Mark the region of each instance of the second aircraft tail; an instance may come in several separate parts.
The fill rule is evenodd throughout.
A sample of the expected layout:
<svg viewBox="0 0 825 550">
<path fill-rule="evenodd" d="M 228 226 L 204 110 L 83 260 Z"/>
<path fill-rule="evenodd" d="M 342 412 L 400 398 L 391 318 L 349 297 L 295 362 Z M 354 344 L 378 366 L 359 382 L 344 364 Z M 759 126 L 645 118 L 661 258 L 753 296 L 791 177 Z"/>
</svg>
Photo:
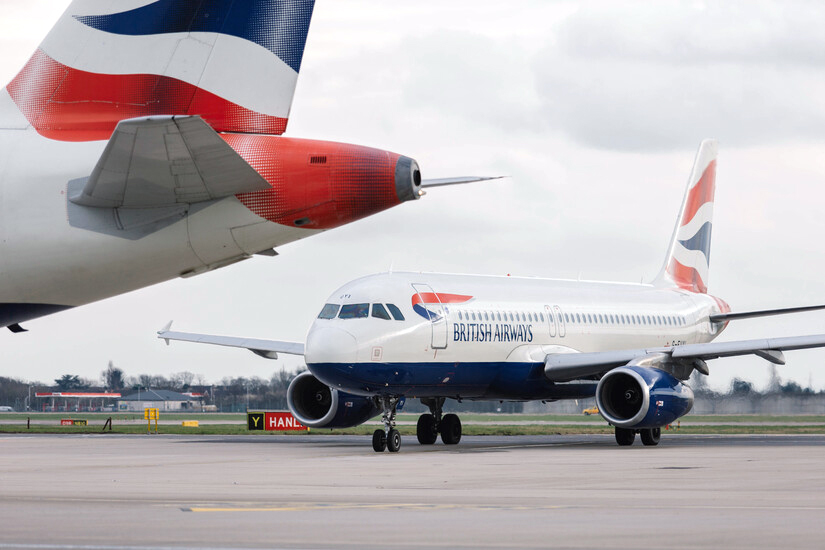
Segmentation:
<svg viewBox="0 0 825 550">
<path fill-rule="evenodd" d="M 685 290 L 698 293 L 707 293 L 712 225 L 718 145 L 715 140 L 703 140 L 697 154 L 671 241 L 665 263 L 656 281 L 660 285 L 674 285 Z"/>
</svg>

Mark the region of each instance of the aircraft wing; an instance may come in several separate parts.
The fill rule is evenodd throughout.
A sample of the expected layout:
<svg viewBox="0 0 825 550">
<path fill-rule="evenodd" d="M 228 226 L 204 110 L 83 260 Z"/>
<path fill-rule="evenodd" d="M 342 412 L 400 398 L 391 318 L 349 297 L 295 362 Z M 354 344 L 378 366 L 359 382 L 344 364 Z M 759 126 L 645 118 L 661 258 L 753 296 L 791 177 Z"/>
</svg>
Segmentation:
<svg viewBox="0 0 825 550">
<path fill-rule="evenodd" d="M 190 333 L 171 331 L 171 322 L 158 333 L 158 337 L 165 340 L 167 346 L 171 340 L 218 345 L 230 347 L 245 348 L 262 357 L 269 359 L 277 359 L 279 353 L 294 355 L 304 355 L 304 344 L 295 342 L 276 341 L 270 340 Z"/>
<path fill-rule="evenodd" d="M 753 354 L 777 364 L 784 364 L 783 351 L 825 347 L 825 334 L 817 335 L 725 342 L 716 342 L 656 348 L 585 353 L 555 354 L 547 356 L 545 360 L 545 374 L 551 381 L 565 381 L 597 375 L 634 361 L 648 360 L 654 364 L 670 360 L 677 361 L 704 360 Z"/>
<path fill-rule="evenodd" d="M 73 203 L 85 206 L 108 208 L 152 208 L 195 203 L 270 188 L 269 184 L 199 116 L 158 116 L 125 120 L 118 123 L 102 155 L 82 189 L 69 197 Z"/>
</svg>

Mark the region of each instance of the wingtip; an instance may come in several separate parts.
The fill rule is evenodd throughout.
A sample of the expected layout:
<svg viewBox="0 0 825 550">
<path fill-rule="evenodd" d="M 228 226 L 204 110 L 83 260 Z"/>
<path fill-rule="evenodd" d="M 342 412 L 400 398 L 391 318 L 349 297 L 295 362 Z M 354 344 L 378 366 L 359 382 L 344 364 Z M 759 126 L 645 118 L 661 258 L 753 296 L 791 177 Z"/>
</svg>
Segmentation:
<svg viewBox="0 0 825 550">
<path fill-rule="evenodd" d="M 165 342 L 167 346 L 170 344 L 170 340 L 167 338 L 163 338 L 163 335 L 170 330 L 173 323 L 173 321 L 171 320 L 157 333 L 159 338 L 162 338 Z"/>
</svg>

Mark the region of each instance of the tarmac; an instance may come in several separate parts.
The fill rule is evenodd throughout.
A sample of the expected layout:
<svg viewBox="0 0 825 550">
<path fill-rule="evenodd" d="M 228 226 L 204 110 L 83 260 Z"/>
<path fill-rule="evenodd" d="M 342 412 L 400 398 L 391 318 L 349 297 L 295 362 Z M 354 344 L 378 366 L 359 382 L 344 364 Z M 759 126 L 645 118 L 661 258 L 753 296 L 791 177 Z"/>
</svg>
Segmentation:
<svg viewBox="0 0 825 550">
<path fill-rule="evenodd" d="M 456 549 L 471 548 L 727 548 L 822 548 L 825 533 L 825 435 L 700 436 L 664 433 L 659 447 L 617 447 L 611 435 L 466 437 L 456 446 L 420 446 L 413 437 L 404 437 L 400 454 L 373 453 L 368 436 L 0 435 L 0 549 L 96 549 L 228 548 Z"/>
</svg>

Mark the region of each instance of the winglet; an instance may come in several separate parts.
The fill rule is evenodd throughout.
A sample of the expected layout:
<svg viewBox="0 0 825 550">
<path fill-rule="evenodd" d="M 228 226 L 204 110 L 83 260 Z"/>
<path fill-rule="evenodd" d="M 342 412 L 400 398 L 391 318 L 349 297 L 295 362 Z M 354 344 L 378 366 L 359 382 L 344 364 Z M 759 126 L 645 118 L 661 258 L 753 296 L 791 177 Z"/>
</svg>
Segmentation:
<svg viewBox="0 0 825 550">
<path fill-rule="evenodd" d="M 171 328 L 174 321 L 170 320 L 167 325 L 164 326 L 158 333 L 158 335 L 162 337 L 164 333 L 168 332 Z M 167 346 L 170 344 L 170 340 L 167 338 L 163 338 Z"/>
</svg>

